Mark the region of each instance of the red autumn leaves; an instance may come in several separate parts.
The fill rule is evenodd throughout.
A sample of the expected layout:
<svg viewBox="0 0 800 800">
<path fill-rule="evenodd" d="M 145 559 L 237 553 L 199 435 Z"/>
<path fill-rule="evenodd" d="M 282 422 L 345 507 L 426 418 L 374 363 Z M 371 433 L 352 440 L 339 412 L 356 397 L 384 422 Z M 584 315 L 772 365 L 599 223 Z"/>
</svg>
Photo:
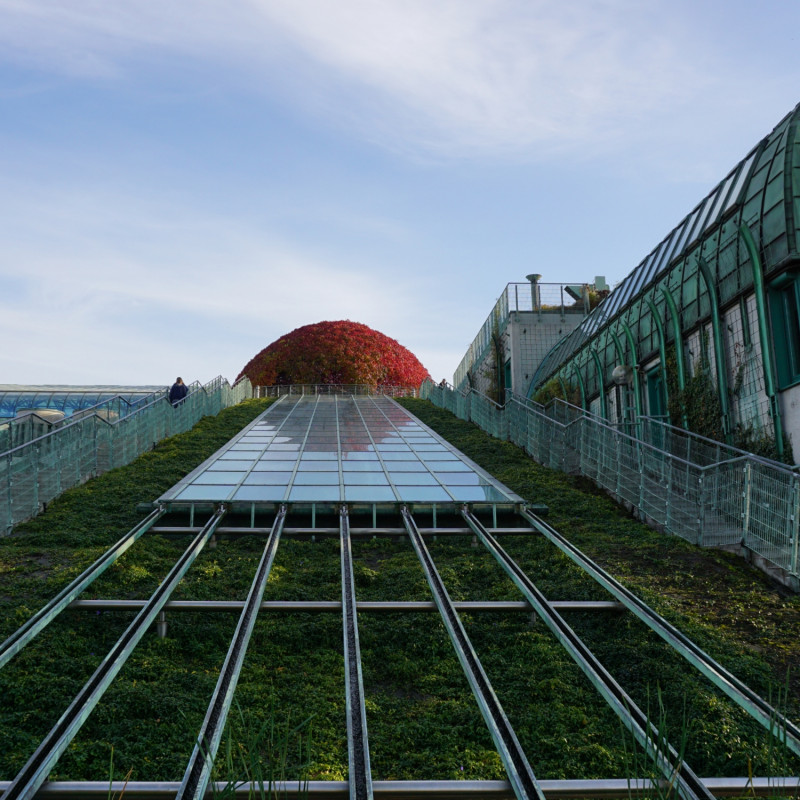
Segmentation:
<svg viewBox="0 0 800 800">
<path fill-rule="evenodd" d="M 372 386 L 395 385 L 418 387 L 429 374 L 416 357 L 395 340 L 362 324 L 349 321 L 325 321 L 298 328 L 275 341 L 255 356 L 243 369 L 239 377 L 246 375 L 254 386 L 297 384 L 364 384 Z"/>
</svg>

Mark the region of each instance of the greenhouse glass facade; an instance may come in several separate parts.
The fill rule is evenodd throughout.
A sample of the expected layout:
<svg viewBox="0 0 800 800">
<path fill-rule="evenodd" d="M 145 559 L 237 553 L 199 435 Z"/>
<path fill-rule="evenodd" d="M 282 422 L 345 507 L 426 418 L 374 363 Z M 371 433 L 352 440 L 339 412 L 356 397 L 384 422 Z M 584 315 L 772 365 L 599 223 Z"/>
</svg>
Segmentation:
<svg viewBox="0 0 800 800">
<path fill-rule="evenodd" d="M 163 386 L 44 386 L 13 385 L 0 385 L 0 419 L 14 418 L 22 412 L 46 409 L 60 411 L 68 418 L 75 413 L 118 398 L 125 403 L 132 405 L 166 388 Z"/>
<path fill-rule="evenodd" d="M 790 460 L 791 442 L 800 442 L 800 415 L 793 411 L 800 401 L 800 257 L 798 253 L 798 223 L 800 219 L 800 105 L 746 155 L 714 188 L 575 329 L 565 335 L 548 353 L 532 377 L 528 397 L 565 396 L 612 423 L 623 423 L 643 414 L 661 418 L 733 444 L 761 449 L 766 453 Z"/>
</svg>

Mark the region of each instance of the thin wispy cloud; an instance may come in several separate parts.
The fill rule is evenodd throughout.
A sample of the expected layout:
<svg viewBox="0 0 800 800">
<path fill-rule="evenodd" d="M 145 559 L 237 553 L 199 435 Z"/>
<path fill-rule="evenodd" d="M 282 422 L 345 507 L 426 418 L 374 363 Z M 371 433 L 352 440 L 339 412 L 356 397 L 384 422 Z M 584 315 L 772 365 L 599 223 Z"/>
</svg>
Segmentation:
<svg viewBox="0 0 800 800">
<path fill-rule="evenodd" d="M 97 4 L 88 0 L 41 0 L 35 4 L 14 0 L 0 1 L 0 40 L 8 46 L 7 55 L 80 77 L 121 78 L 143 57 L 173 55 L 221 63 L 264 80 L 271 90 L 292 95 L 292 101 L 390 147 L 447 156 L 504 155 L 533 157 L 583 146 L 598 149 L 617 141 L 627 129 L 675 104 L 705 95 L 713 99 L 714 73 L 724 67 L 674 4 L 608 0 L 567 3 L 544 0 L 387 0 L 377 3 L 370 0 L 257 0 L 236 4 L 196 0 L 163 4 L 140 2 Z"/>
<path fill-rule="evenodd" d="M 349 318 L 366 323 L 412 347 L 437 378 L 451 374 L 506 282 L 537 270 L 553 280 L 621 279 L 797 101 L 800 67 L 791 36 L 800 24 L 800 5 L 766 0 L 757 8 L 726 0 L 435 0 L 125 0 L 0 0 L 0 338 L 0 381 L 148 382 L 173 379 L 176 365 L 191 378 L 232 377 L 256 351 L 294 327 L 325 319 Z"/>
</svg>

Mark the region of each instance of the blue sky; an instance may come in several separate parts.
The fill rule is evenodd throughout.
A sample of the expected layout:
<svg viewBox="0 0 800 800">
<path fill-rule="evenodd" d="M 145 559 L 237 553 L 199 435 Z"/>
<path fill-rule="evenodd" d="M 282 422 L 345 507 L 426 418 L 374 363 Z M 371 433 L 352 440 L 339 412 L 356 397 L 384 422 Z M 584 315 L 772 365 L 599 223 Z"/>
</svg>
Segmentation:
<svg viewBox="0 0 800 800">
<path fill-rule="evenodd" d="M 397 0 L 0 0 L 0 383 L 169 384 L 178 373 L 188 380 L 233 379 L 256 352 L 289 330 L 325 319 L 352 319 L 379 329 L 414 351 L 437 379 L 451 375 L 505 284 L 537 271 L 547 282 L 620 281 L 800 99 L 800 2 L 782 0 Z"/>
</svg>

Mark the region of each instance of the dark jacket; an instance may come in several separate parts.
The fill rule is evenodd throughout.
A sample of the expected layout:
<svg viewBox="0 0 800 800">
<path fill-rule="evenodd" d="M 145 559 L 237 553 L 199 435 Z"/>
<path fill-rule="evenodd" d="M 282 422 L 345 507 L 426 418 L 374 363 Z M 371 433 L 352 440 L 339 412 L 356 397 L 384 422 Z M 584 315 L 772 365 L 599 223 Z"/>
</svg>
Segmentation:
<svg viewBox="0 0 800 800">
<path fill-rule="evenodd" d="M 169 394 L 169 401 L 174 406 L 181 404 L 188 393 L 188 387 L 184 384 L 180 384 L 176 382 L 171 388 Z"/>
</svg>

